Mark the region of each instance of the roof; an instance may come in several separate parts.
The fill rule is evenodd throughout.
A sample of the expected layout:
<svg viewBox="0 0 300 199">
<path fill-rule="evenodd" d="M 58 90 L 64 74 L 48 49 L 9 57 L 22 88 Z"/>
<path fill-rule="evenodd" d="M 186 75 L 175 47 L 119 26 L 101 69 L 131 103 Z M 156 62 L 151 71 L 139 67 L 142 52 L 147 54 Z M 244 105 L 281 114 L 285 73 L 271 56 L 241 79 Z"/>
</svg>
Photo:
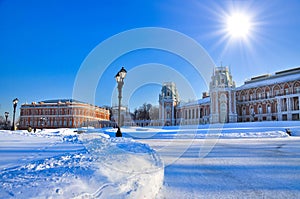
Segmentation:
<svg viewBox="0 0 300 199">
<path fill-rule="evenodd" d="M 69 102 L 82 103 L 87 104 L 84 102 L 72 99 L 53 99 L 51 100 L 44 100 L 40 102 L 45 103 L 58 103 L 59 102 L 64 103 Z"/>
<path fill-rule="evenodd" d="M 75 104 L 73 103 L 80 104 L 84 104 L 93 106 L 97 107 L 99 106 L 93 105 L 88 103 L 73 99 L 53 99 L 49 100 L 45 100 L 38 102 L 33 102 L 29 104 L 27 103 L 21 105 L 24 106 L 31 106 L 40 105 L 61 104 L 59 103 L 64 104 L 70 103 Z M 100 106 L 99 108 L 101 108 Z"/>
<path fill-rule="evenodd" d="M 189 106 L 193 106 L 198 105 L 210 103 L 210 97 L 206 97 L 206 98 L 199 99 L 191 102 L 183 103 L 180 104 L 179 107 Z"/>
<path fill-rule="evenodd" d="M 253 78 L 249 81 L 246 81 L 244 85 L 241 86 L 236 88 L 237 91 L 247 89 L 259 87 L 276 84 L 281 83 L 283 83 L 293 81 L 300 80 L 300 68 L 293 68 L 295 69 L 291 69 L 283 71 L 277 72 L 273 75 L 265 76 L 260 76 L 257 78 Z"/>
</svg>

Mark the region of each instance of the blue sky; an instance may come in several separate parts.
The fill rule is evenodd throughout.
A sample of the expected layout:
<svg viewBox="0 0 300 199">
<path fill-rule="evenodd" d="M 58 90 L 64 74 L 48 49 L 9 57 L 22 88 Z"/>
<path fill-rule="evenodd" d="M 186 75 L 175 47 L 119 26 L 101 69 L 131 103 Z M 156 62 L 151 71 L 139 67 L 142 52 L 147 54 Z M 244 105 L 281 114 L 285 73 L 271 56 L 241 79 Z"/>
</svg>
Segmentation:
<svg viewBox="0 0 300 199">
<path fill-rule="evenodd" d="M 296 0 L 232 1 L 198 1 L 194 0 L 186 1 L 165 0 L 125 1 L 106 0 L 102 1 L 81 1 L 37 0 L 21 1 L 1 0 L 0 5 L 0 83 L 1 87 L 0 106 L 0 115 L 7 111 L 12 112 L 12 100 L 18 96 L 21 104 L 27 102 L 61 98 L 71 98 L 74 81 L 82 63 L 93 49 L 103 41 L 121 32 L 131 29 L 145 27 L 159 27 L 171 29 L 182 33 L 197 41 L 202 46 L 217 65 L 230 65 L 232 74 L 237 85 L 241 85 L 246 78 L 285 69 L 300 66 L 300 19 L 299 14 L 300 2 Z M 129 53 L 115 60 L 102 76 L 98 86 L 95 103 L 100 106 L 115 104 L 112 100 L 112 93 L 116 85 L 114 76 L 123 64 L 128 71 L 139 65 L 147 63 L 161 63 L 182 71 L 188 71 L 184 74 L 193 81 L 193 71 L 184 70 L 189 67 L 185 61 L 169 53 L 150 49 Z M 248 14 L 253 22 L 252 30 L 247 39 L 231 38 L 224 31 L 225 17 L 236 11 Z M 131 97 L 129 105 L 131 109 L 140 105 L 144 102 L 157 103 L 160 85 L 146 85 L 140 87 Z M 200 97 L 202 92 L 209 88 L 200 86 L 196 97 Z M 187 100 L 194 97 L 181 94 L 182 99 Z M 125 80 L 124 92 L 126 92 L 126 78 Z M 180 94 L 185 92 L 179 90 Z M 166 77 L 167 81 L 171 77 Z"/>
</svg>

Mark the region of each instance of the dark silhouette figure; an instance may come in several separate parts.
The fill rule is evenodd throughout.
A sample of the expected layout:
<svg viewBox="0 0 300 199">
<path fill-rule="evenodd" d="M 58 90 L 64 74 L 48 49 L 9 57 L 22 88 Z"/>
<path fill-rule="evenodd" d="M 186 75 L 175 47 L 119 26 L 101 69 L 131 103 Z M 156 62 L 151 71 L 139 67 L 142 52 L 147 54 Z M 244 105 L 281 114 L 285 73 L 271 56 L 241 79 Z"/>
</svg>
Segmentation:
<svg viewBox="0 0 300 199">
<path fill-rule="evenodd" d="M 285 129 L 287 134 L 290 136 L 291 136 L 291 130 L 289 129 Z"/>
<path fill-rule="evenodd" d="M 117 127 L 118 129 L 116 133 L 116 137 L 122 137 L 122 133 L 121 132 L 120 127 Z"/>
</svg>

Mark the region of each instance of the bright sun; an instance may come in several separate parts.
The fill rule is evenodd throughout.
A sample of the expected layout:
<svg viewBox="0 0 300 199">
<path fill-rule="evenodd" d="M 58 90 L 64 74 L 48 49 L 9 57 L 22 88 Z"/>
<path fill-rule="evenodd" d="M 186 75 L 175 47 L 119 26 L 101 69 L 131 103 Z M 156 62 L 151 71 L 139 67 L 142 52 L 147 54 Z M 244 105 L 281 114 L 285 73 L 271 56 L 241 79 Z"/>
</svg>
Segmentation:
<svg viewBox="0 0 300 199">
<path fill-rule="evenodd" d="M 248 35 L 251 29 L 251 22 L 250 17 L 244 14 L 240 13 L 236 13 L 227 17 L 226 24 L 226 30 L 228 34 L 232 37 L 237 38 L 246 38 Z"/>
</svg>

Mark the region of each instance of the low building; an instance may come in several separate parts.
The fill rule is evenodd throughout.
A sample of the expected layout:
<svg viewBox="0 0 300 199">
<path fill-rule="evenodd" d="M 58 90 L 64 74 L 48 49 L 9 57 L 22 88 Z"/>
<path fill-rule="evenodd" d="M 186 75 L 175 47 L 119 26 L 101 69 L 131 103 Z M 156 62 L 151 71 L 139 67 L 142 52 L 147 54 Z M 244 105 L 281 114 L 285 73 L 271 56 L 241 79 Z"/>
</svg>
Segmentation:
<svg viewBox="0 0 300 199">
<path fill-rule="evenodd" d="M 19 129 L 26 129 L 30 126 L 33 128 L 76 128 L 86 126 L 93 126 L 99 128 L 110 124 L 109 120 L 110 116 L 109 110 L 93 105 L 75 100 L 71 99 L 58 99 L 56 100 L 47 100 L 39 102 L 33 102 L 30 104 L 25 104 L 21 105 L 20 116 Z"/>
</svg>

